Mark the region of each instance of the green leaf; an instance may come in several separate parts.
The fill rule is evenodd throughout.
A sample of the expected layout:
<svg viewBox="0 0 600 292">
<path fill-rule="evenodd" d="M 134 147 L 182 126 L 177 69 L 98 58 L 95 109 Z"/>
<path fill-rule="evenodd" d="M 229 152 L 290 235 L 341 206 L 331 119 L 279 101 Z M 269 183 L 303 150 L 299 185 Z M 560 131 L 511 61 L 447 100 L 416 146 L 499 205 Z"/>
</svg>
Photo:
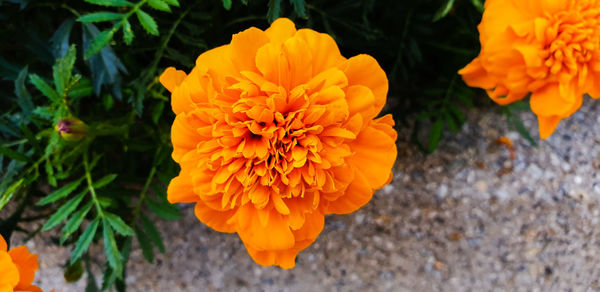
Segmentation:
<svg viewBox="0 0 600 292">
<path fill-rule="evenodd" d="M 146 233 L 161 253 L 165 253 L 165 248 L 160 233 L 157 229 L 153 222 L 146 216 L 142 213 L 141 218 L 142 225 Z"/>
<path fill-rule="evenodd" d="M 114 99 L 113 99 L 112 95 L 108 94 L 104 94 L 102 98 L 102 102 L 106 111 L 110 110 L 113 107 L 114 103 Z"/>
<path fill-rule="evenodd" d="M 116 215 L 112 213 L 105 212 L 104 215 L 110 225 L 119 233 L 125 236 L 133 236 L 134 232 L 121 218 Z"/>
<path fill-rule="evenodd" d="M 298 15 L 299 16 L 306 19 L 308 17 L 306 11 L 305 1 L 303 0 L 290 0 L 290 2 L 294 9 Z"/>
<path fill-rule="evenodd" d="M 454 5 L 455 0 L 447 0 L 445 4 L 437 11 L 433 18 L 433 22 L 436 22 L 445 17 L 446 17 L 453 7 Z"/>
<path fill-rule="evenodd" d="M 28 68 L 26 65 L 19 73 L 14 83 L 15 87 L 15 91 L 14 92 L 17 98 L 17 103 L 23 111 L 27 116 L 31 114 L 35 107 L 33 103 L 32 98 L 27 89 L 25 85 L 25 81 L 27 77 L 28 73 Z"/>
<path fill-rule="evenodd" d="M 123 33 L 123 40 L 127 45 L 131 45 L 132 41 L 133 41 L 134 35 L 130 22 L 127 20 L 126 19 L 123 23 L 122 29 Z"/>
<path fill-rule="evenodd" d="M 484 5 L 481 0 L 471 0 L 471 2 L 476 9 L 480 12 L 483 12 L 484 10 Z"/>
<path fill-rule="evenodd" d="M 54 174 L 54 169 L 49 159 L 46 159 L 45 164 L 45 169 L 47 176 L 48 181 L 51 186 L 55 187 L 57 186 L 57 182 L 56 178 Z"/>
<path fill-rule="evenodd" d="M 38 106 L 33 110 L 33 114 L 34 114 L 42 118 L 50 120 L 53 116 L 54 112 L 48 107 L 44 106 Z"/>
<path fill-rule="evenodd" d="M 34 74 L 30 74 L 29 77 L 31 83 L 41 92 L 53 102 L 60 102 L 60 97 L 56 91 L 47 83 L 40 77 L 38 75 Z"/>
<path fill-rule="evenodd" d="M 0 146 L 0 154 L 3 155 L 4 155 L 10 158 L 18 161 L 29 162 L 30 160 L 30 158 L 19 152 L 11 149 L 5 146 Z"/>
<path fill-rule="evenodd" d="M 268 6 L 267 17 L 268 21 L 271 23 L 281 16 L 281 0 L 269 0 Z"/>
<path fill-rule="evenodd" d="M 24 182 L 24 178 L 19 179 L 21 180 L 16 181 L 5 190 L 0 197 L 0 210 L 2 210 L 5 205 L 11 200 L 14 194 L 17 190 L 23 183 Z"/>
<path fill-rule="evenodd" d="M 60 241 L 61 246 L 70 235 L 77 230 L 91 209 L 93 205 L 93 201 L 90 201 L 82 208 L 73 214 L 69 220 L 65 225 L 62 231 Z"/>
<path fill-rule="evenodd" d="M 130 2 L 125 0 L 85 0 L 85 2 L 98 5 L 112 7 L 129 6 L 133 6 L 133 3 Z"/>
<path fill-rule="evenodd" d="M 444 117 L 446 124 L 452 133 L 456 133 L 458 131 L 458 127 L 456 122 L 455 121 L 453 116 L 447 112 L 444 112 Z"/>
<path fill-rule="evenodd" d="M 34 147 L 35 151 L 36 154 L 41 153 L 43 150 L 34 134 L 31 131 L 28 126 L 24 123 L 22 123 L 21 126 L 21 130 L 28 142 L 30 144 Z"/>
<path fill-rule="evenodd" d="M 537 143 L 523 123 L 519 117 L 513 115 L 513 116 L 509 118 L 509 122 L 532 146 L 537 147 Z"/>
<path fill-rule="evenodd" d="M 93 185 L 94 188 L 97 189 L 101 188 L 112 182 L 117 176 L 117 174 L 109 174 L 94 182 Z"/>
<path fill-rule="evenodd" d="M 429 152 L 433 152 L 437 147 L 441 139 L 443 131 L 443 128 L 444 124 L 442 119 L 437 119 L 432 126 L 429 136 L 429 143 L 428 148 Z"/>
<path fill-rule="evenodd" d="M 222 0 L 223 7 L 227 10 L 230 10 L 232 6 L 232 0 Z"/>
<path fill-rule="evenodd" d="M 152 110 L 152 121 L 155 123 L 153 124 L 158 124 L 158 121 L 164 109 L 165 104 L 166 103 L 161 101 L 156 104 L 155 105 Z"/>
<path fill-rule="evenodd" d="M 85 193 L 80 193 L 79 195 L 73 198 L 67 202 L 56 211 L 47 221 L 42 228 L 42 231 L 46 231 L 51 229 L 58 225 L 74 211 L 80 203 L 84 197 Z"/>
<path fill-rule="evenodd" d="M 73 263 L 79 259 L 83 253 L 87 250 L 95 235 L 101 218 L 97 218 L 93 220 L 78 239 L 75 245 L 75 247 L 71 254 L 71 263 Z"/>
<path fill-rule="evenodd" d="M 179 7 L 180 7 L 180 5 L 178 1 L 179 0 L 163 0 L 163 1 L 172 6 Z"/>
<path fill-rule="evenodd" d="M 124 18 L 124 14 L 111 12 L 94 12 L 96 13 L 92 13 L 84 15 L 78 18 L 77 21 L 82 22 L 101 22 L 117 20 Z"/>
<path fill-rule="evenodd" d="M 88 59 L 102 50 L 112 39 L 114 35 L 114 31 L 115 30 L 111 29 L 109 30 L 105 30 L 98 34 L 96 38 L 93 40 L 91 44 L 87 49 L 84 54 L 84 59 Z"/>
<path fill-rule="evenodd" d="M 72 80 L 71 83 L 73 84 L 70 88 L 67 96 L 73 99 L 77 99 L 83 97 L 91 96 L 93 92 L 93 89 L 92 84 L 90 79 L 86 78 L 84 78 L 74 84 L 72 83 L 81 75 L 74 75 Z"/>
<path fill-rule="evenodd" d="M 462 123 L 466 121 L 466 117 L 463 112 L 454 105 L 452 104 L 448 104 L 448 109 L 449 109 L 451 114 L 456 118 L 456 120 Z"/>
<path fill-rule="evenodd" d="M 80 178 L 80 179 L 69 183 L 51 193 L 44 198 L 38 202 L 37 201 L 36 205 L 40 206 L 48 204 L 54 202 L 67 196 L 74 191 L 80 185 L 84 178 Z"/>
<path fill-rule="evenodd" d="M 113 231 L 111 228 L 107 218 L 105 216 L 103 219 L 103 230 L 104 248 L 107 259 L 109 265 L 118 275 L 122 273 L 122 260 L 115 240 Z"/>
<path fill-rule="evenodd" d="M 134 226 L 134 228 L 138 242 L 142 251 L 144 257 L 149 263 L 153 263 L 154 256 L 153 247 L 150 242 L 150 241 L 147 236 L 142 229 L 137 226 Z"/>
<path fill-rule="evenodd" d="M 88 275 L 87 278 L 86 283 L 85 292 L 98 292 L 100 291 L 97 285 L 96 280 L 90 266 L 89 261 L 86 261 L 86 271 Z"/>
<path fill-rule="evenodd" d="M 157 10 L 168 12 L 171 12 L 171 10 L 168 4 L 165 2 L 161 0 L 148 0 L 147 4 L 151 7 Z"/>
<path fill-rule="evenodd" d="M 75 45 L 71 45 L 67 52 L 65 56 L 57 60 L 55 65 L 53 67 L 53 76 L 55 87 L 58 92 L 59 96 L 63 97 L 68 87 L 70 87 L 70 83 L 72 72 L 76 57 L 76 52 Z"/>
<path fill-rule="evenodd" d="M 176 220 L 182 217 L 176 205 L 173 205 L 167 202 L 162 204 L 155 202 L 150 199 L 145 199 L 146 204 L 151 211 L 158 216 L 166 220 Z"/>
<path fill-rule="evenodd" d="M 138 19 L 143 28 L 150 34 L 153 35 L 158 36 L 159 34 L 158 28 L 156 23 L 154 19 L 149 15 L 145 12 L 141 10 L 137 10 L 136 13 Z"/>
</svg>

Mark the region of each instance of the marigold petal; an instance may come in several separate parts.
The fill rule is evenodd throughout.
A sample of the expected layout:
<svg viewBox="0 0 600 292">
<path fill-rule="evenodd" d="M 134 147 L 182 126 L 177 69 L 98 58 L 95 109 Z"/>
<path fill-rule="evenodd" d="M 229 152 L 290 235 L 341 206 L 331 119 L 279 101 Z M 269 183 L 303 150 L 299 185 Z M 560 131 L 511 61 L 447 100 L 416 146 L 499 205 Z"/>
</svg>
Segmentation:
<svg viewBox="0 0 600 292">
<path fill-rule="evenodd" d="M 593 98 L 596 99 L 600 98 L 600 73 L 597 77 L 590 75 L 588 85 L 587 87 L 588 89 L 587 93 Z"/>
<path fill-rule="evenodd" d="M 265 30 L 265 32 L 273 43 L 282 43 L 293 36 L 296 32 L 295 24 L 290 20 L 286 18 L 279 18 L 274 21 L 269 28 Z"/>
<path fill-rule="evenodd" d="M 470 63 L 465 67 L 458 72 L 462 77 L 466 84 L 472 87 L 477 87 L 481 88 L 488 89 L 495 87 L 496 83 L 488 74 L 488 73 L 482 65 L 481 58 L 476 58 Z"/>
<path fill-rule="evenodd" d="M 192 177 L 188 171 L 182 171 L 179 175 L 171 180 L 167 189 L 167 198 L 170 203 L 189 203 L 198 201 L 199 197 L 194 192 L 194 187 L 192 181 Z"/>
<path fill-rule="evenodd" d="M 295 37 L 302 39 L 307 43 L 312 57 L 313 74 L 317 74 L 337 65 L 346 59 L 341 54 L 337 45 L 332 37 L 327 34 L 321 33 L 308 29 L 299 29 L 296 34 Z"/>
<path fill-rule="evenodd" d="M 269 216 L 266 226 L 263 226 L 260 222 L 258 211 L 252 204 L 246 204 L 238 209 L 236 216 L 238 217 L 236 230 L 244 243 L 257 250 L 284 250 L 292 248 L 295 242 L 294 236 L 286 219 L 275 210 L 271 210 Z"/>
<path fill-rule="evenodd" d="M 35 277 L 35 273 L 38 269 L 38 259 L 36 254 L 31 254 L 25 246 L 19 246 L 12 249 L 8 252 L 17 268 L 19 272 L 20 277 L 19 282 L 15 288 L 16 289 L 22 289 L 27 287 L 31 285 Z"/>
<path fill-rule="evenodd" d="M 230 45 L 224 45 L 202 53 L 196 60 L 196 66 L 199 70 L 204 71 L 212 78 L 213 85 L 217 90 L 222 91 L 227 87 L 225 81 L 226 77 L 232 76 L 239 77 L 240 73 L 235 67 L 232 61 L 232 51 Z"/>
<path fill-rule="evenodd" d="M 187 75 L 184 71 L 178 70 L 173 67 L 169 67 L 163 72 L 159 78 L 160 83 L 170 92 L 173 92 L 177 86 L 179 86 L 184 79 L 185 79 Z"/>
<path fill-rule="evenodd" d="M 388 80 L 386 74 L 376 60 L 371 56 L 362 54 L 351 58 L 341 63 L 338 67 L 344 72 L 348 79 L 348 83 L 350 86 L 355 85 L 360 85 L 368 87 L 372 91 L 375 100 L 374 102 L 375 112 L 378 113 L 382 110 L 387 98 L 388 88 Z"/>
<path fill-rule="evenodd" d="M 5 251 L 0 250 L 0 275 L 2 275 L 0 278 L 0 291 L 8 291 L 12 292 L 14 287 L 19 283 L 20 279 L 19 270 L 15 264 L 12 260 L 10 255 Z"/>
<path fill-rule="evenodd" d="M 0 252 L 4 251 L 5 253 L 7 250 L 7 244 L 3 237 L 2 236 L 1 234 L 0 237 Z"/>
<path fill-rule="evenodd" d="M 269 43 L 261 47 L 256 54 L 256 65 L 259 70 L 267 81 L 283 86 L 287 90 L 291 90 L 291 75 L 288 57 L 282 49 L 281 45 L 273 43 Z"/>
<path fill-rule="evenodd" d="M 374 191 L 367 179 L 361 171 L 356 171 L 355 174 L 354 179 L 345 191 L 335 200 L 330 202 L 327 209 L 328 213 L 341 214 L 348 214 L 357 210 L 369 202 L 372 197 Z"/>
<path fill-rule="evenodd" d="M 530 101 L 532 111 L 539 116 L 557 116 L 566 117 L 576 104 L 576 93 L 570 92 L 564 92 L 570 96 L 568 97 L 562 98 L 559 87 L 556 83 L 552 85 L 549 85 L 542 89 L 532 93 Z M 567 101 L 572 98 L 574 101 Z"/>
<path fill-rule="evenodd" d="M 255 27 L 252 27 L 248 29 L 233 35 L 231 40 L 232 60 L 237 70 L 242 71 L 252 71 L 257 72 L 255 60 L 255 56 L 258 49 L 269 42 L 269 38 L 265 32 Z"/>
<path fill-rule="evenodd" d="M 375 122 L 371 124 L 372 127 L 385 133 L 396 142 L 398 133 L 394 130 L 393 126 L 395 125 L 395 122 L 392 115 L 388 114 L 384 116 L 373 121 Z"/>
<path fill-rule="evenodd" d="M 372 126 L 368 126 L 359 134 L 356 140 L 349 144 L 355 155 L 348 158 L 348 163 L 356 167 L 357 171 L 362 173 L 365 177 L 372 189 L 378 189 L 384 186 L 387 181 L 388 177 L 396 158 L 397 152 L 395 141 L 385 132 L 378 130 Z"/>
<path fill-rule="evenodd" d="M 323 229 L 324 225 L 324 216 L 316 211 L 307 215 L 306 222 L 300 230 L 293 231 L 296 238 L 296 242 L 292 248 L 284 250 L 257 250 L 246 244 L 245 245 L 248 252 L 255 262 L 261 265 L 266 266 L 276 265 L 284 269 L 292 269 L 295 265 L 295 259 L 298 253 L 310 245 L 318 236 Z"/>
<path fill-rule="evenodd" d="M 30 286 L 19 288 L 18 290 L 14 290 L 14 292 L 43 292 L 43 290 L 37 286 L 33 285 L 28 285 Z M 51 292 L 55 290 L 50 291 Z"/>
<path fill-rule="evenodd" d="M 290 83 L 289 88 L 293 88 L 299 85 L 304 84 L 312 78 L 313 74 L 313 63 L 311 51 L 306 43 L 303 39 L 296 37 L 292 37 L 284 42 L 283 50 L 286 54 L 289 66 L 290 78 Z"/>
<path fill-rule="evenodd" d="M 181 115 L 177 115 L 173 123 L 171 131 L 171 138 L 173 146 L 173 151 L 172 156 L 175 161 L 179 162 L 182 156 L 188 152 L 196 148 L 201 138 L 195 130 L 195 127 L 190 122 L 190 118 L 184 114 L 179 114 Z"/>
<path fill-rule="evenodd" d="M 551 135 L 554 131 L 558 125 L 561 119 L 559 116 L 548 116 L 550 117 L 542 116 L 538 116 L 540 138 L 545 139 L 546 139 L 551 136 Z"/>
<path fill-rule="evenodd" d="M 195 207 L 194 212 L 197 218 L 208 226 L 215 230 L 219 232 L 228 233 L 233 233 L 236 231 L 234 225 L 229 223 L 230 218 L 235 214 L 235 210 L 221 211 L 216 210 L 209 207 L 202 201 L 197 201 Z"/>
<path fill-rule="evenodd" d="M 356 113 L 360 113 L 364 119 L 368 120 L 372 119 L 377 116 L 378 113 L 375 107 L 375 98 L 372 92 L 368 87 L 360 85 L 353 85 L 346 88 L 346 99 L 349 106 L 349 112 L 351 116 Z"/>
</svg>

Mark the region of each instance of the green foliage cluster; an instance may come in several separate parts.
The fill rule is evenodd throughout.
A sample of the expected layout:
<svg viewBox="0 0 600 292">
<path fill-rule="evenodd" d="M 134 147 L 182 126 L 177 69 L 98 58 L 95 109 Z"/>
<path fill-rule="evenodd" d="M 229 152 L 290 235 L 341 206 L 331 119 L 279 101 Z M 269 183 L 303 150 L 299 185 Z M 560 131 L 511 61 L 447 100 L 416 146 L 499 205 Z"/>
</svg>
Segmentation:
<svg viewBox="0 0 600 292">
<path fill-rule="evenodd" d="M 165 191 L 168 183 L 178 170 L 170 158 L 170 126 L 174 117 L 170 111 L 168 95 L 156 79 L 165 67 L 172 66 L 189 70 L 194 66 L 195 57 L 206 50 L 229 42 L 231 35 L 250 26 L 267 27 L 274 19 L 284 16 L 293 19 L 299 27 L 309 27 L 333 35 L 345 56 L 367 53 L 373 55 L 388 73 L 391 89 L 387 111 L 394 113 L 402 126 L 412 127 L 414 140 L 425 153 L 434 151 L 446 129 L 455 133 L 466 119 L 464 108 L 473 107 L 478 93 L 466 87 L 455 73 L 478 53 L 477 24 L 481 18 L 482 0 L 430 0 L 408 1 L 386 0 L 138 0 L 0 0 L 0 18 L 4 25 L 0 29 L 0 188 L 0 232 L 7 240 L 13 231 L 24 232 L 30 237 L 41 231 L 59 229 L 57 243 L 73 247 L 65 274 L 66 280 L 75 281 L 88 271 L 88 292 L 112 289 L 123 291 L 126 266 L 133 240 L 137 240 L 146 259 L 152 263 L 155 251 L 164 252 L 162 238 L 154 223 L 157 218 L 172 220 L 180 218 L 179 209 L 167 202 Z M 100 288 L 90 270 L 92 263 L 86 251 L 95 241 L 104 246 L 106 262 Z M 58 124 L 64 120 L 85 122 L 86 132 L 69 140 L 57 132 Z M 509 108 L 503 108 L 511 123 L 522 133 L 527 131 Z M 42 220 L 41 228 L 28 231 L 22 222 Z M 3 209 L 10 201 L 10 215 Z"/>
</svg>

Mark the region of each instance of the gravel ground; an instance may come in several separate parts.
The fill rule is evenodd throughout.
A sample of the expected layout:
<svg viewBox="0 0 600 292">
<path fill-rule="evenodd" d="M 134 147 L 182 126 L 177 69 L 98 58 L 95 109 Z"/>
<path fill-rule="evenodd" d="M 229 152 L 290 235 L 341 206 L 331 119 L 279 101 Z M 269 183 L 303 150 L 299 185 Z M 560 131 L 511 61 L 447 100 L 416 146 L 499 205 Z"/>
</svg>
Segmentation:
<svg viewBox="0 0 600 292">
<path fill-rule="evenodd" d="M 399 153 L 394 182 L 377 193 L 366 207 L 351 215 L 327 217 L 325 228 L 315 243 L 299 255 L 296 268 L 290 271 L 254 265 L 236 235 L 216 233 L 197 221 L 190 206 L 183 207 L 184 218 L 176 222 L 163 222 L 159 224 L 165 240 L 166 253 L 158 256 L 154 264 L 147 263 L 135 245 L 129 264 L 128 291 L 465 291 L 600 291 L 600 136 L 599 104 L 588 99 L 580 111 L 560 125 L 554 135 L 536 148 L 531 146 L 518 134 L 507 129 L 505 120 L 491 109 L 469 112 L 469 121 L 458 134 L 447 138 L 436 153 L 428 156 L 422 155 L 408 141 L 408 133 L 401 133 L 399 140 Z M 84 280 L 74 284 L 65 284 L 62 278 L 63 265 L 70 251 L 50 244 L 53 235 L 41 235 L 26 244 L 40 256 L 40 269 L 35 282 L 46 289 L 55 288 L 59 291 L 84 291 Z M 508 136 L 515 144 L 516 158 L 511 161 L 509 148 L 495 143 L 500 136 Z M 534 130 L 537 126 L 533 114 L 523 114 L 527 127 Z M 101 254 L 103 250 L 94 246 L 93 253 Z M 14 244 L 23 244 L 16 235 Z"/>
</svg>

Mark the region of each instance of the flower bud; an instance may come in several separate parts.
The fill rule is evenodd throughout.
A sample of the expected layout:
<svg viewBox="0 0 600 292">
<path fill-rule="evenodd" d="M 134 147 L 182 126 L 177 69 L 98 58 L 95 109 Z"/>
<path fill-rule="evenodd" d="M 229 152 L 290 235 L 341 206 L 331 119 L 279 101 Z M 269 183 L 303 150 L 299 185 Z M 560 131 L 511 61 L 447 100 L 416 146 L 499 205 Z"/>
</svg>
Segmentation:
<svg viewBox="0 0 600 292">
<path fill-rule="evenodd" d="M 80 120 L 74 117 L 69 117 L 60 119 L 55 127 L 55 129 L 59 134 L 61 138 L 67 141 L 78 141 L 82 139 L 86 135 L 88 128 L 86 124 Z"/>
</svg>

